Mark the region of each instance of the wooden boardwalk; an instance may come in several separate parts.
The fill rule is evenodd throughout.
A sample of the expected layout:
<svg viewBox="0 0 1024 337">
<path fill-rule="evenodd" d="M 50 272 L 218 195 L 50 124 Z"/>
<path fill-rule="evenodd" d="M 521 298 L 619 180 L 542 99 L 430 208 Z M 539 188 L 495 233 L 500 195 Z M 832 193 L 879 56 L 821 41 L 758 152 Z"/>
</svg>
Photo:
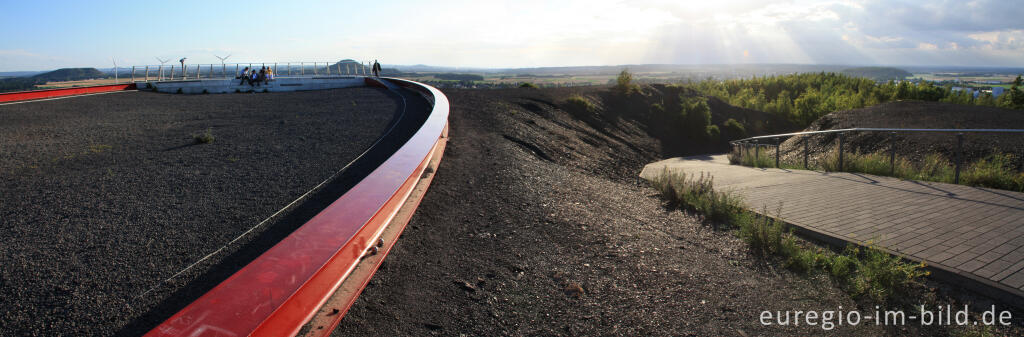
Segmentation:
<svg viewBox="0 0 1024 337">
<path fill-rule="evenodd" d="M 766 206 L 772 215 L 781 207 L 782 217 L 786 222 L 831 240 L 862 243 L 870 241 L 887 250 L 901 254 L 912 260 L 925 261 L 934 269 L 960 283 L 993 296 L 1014 295 L 1013 303 L 1024 303 L 1024 193 L 949 184 L 912 181 L 854 173 L 828 173 L 817 171 L 751 168 L 729 164 L 724 155 L 668 159 L 647 165 L 640 176 L 649 179 L 667 168 L 693 174 L 708 173 L 714 176 L 715 189 L 735 191 L 750 208 L 760 212 Z"/>
</svg>

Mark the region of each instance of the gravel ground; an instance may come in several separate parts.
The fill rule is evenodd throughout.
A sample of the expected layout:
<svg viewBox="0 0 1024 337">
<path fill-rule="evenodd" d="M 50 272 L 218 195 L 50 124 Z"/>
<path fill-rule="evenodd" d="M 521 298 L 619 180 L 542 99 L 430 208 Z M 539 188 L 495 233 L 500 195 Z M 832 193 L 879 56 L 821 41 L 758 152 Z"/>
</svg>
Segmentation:
<svg viewBox="0 0 1024 337">
<path fill-rule="evenodd" d="M 446 92 L 451 102 L 451 138 L 434 183 L 395 248 L 335 332 L 334 336 L 486 335 L 691 335 L 698 336 L 808 335 L 825 333 L 818 327 L 763 327 L 757 322 L 761 310 L 832 310 L 857 307 L 857 303 L 826 279 L 800 277 L 750 254 L 745 243 L 730 234 L 713 230 L 691 214 L 666 210 L 652 189 L 635 184 L 638 171 L 661 152 L 659 142 L 645 135 L 641 126 L 626 120 L 598 131 L 557 109 L 557 103 L 580 89 L 451 90 Z M 829 335 L 880 335 L 888 332 L 870 325 L 829 331 Z"/>
<path fill-rule="evenodd" d="M 132 92 L 0 106 L 0 219 L 0 336 L 29 335 L 133 335 L 144 331 L 202 291 L 182 291 L 194 286 L 230 255 L 230 249 L 167 283 L 161 282 L 235 238 L 327 178 L 373 144 L 401 110 L 401 98 L 382 89 L 354 88 L 313 92 L 207 95 L 178 95 Z M 270 228 L 281 232 L 275 219 L 233 246 L 246 246 Z M 196 144 L 192 136 L 209 130 L 215 138 L 211 144 Z M 229 268 L 244 265 L 244 261 L 234 261 Z M 138 316 L 149 315 L 149 320 L 140 323 Z"/>
</svg>

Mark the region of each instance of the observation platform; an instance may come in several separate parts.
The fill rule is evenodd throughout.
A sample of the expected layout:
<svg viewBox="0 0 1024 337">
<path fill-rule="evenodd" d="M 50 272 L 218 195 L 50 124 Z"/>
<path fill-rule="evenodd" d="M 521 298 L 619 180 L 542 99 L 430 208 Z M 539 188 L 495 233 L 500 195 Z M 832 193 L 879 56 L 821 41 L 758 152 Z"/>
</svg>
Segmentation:
<svg viewBox="0 0 1024 337">
<path fill-rule="evenodd" d="M 229 78 L 170 80 L 145 82 L 145 81 L 136 82 L 136 86 L 141 90 L 152 90 L 158 92 L 169 93 L 200 94 L 207 93 L 211 94 L 245 92 L 284 92 L 346 88 L 364 86 L 367 76 L 336 75 L 338 76 L 323 75 L 325 76 L 287 76 L 279 77 L 258 85 L 250 85 L 242 79 Z"/>
<path fill-rule="evenodd" d="M 0 182 L 6 192 L 0 196 L 1 227 L 7 235 L 0 239 L 0 295 L 0 335 L 66 334 L 71 335 L 328 335 L 371 278 L 413 214 L 434 175 L 447 139 L 448 100 L 435 88 L 402 79 L 350 76 L 278 77 L 276 81 L 252 90 L 274 94 L 178 95 L 136 91 L 133 84 L 4 93 L 0 106 Z M 138 83 L 151 90 L 187 93 L 231 93 L 250 86 L 228 78 Z"/>
<path fill-rule="evenodd" d="M 1018 306 L 1024 305 L 1024 193 L 951 184 L 913 181 L 863 174 L 777 169 L 761 169 L 729 164 L 726 155 L 666 159 L 647 165 L 640 176 L 649 181 L 666 170 L 675 171 L 680 170 L 689 174 L 712 174 L 716 190 L 730 191 L 742 197 L 748 208 L 760 213 L 766 208 L 772 217 L 781 206 L 781 218 L 803 233 L 834 245 L 873 243 L 880 248 L 915 261 L 925 261 L 936 276 Z"/>
</svg>

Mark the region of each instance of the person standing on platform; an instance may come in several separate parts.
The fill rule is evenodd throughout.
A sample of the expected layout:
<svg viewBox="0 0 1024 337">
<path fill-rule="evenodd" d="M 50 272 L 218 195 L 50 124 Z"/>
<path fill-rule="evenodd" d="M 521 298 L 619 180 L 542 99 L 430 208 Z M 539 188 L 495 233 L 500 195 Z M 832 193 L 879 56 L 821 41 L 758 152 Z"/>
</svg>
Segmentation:
<svg viewBox="0 0 1024 337">
<path fill-rule="evenodd" d="M 375 77 L 380 77 L 380 73 L 382 69 L 382 68 L 378 61 L 376 60 L 375 60 L 373 65 L 372 66 L 372 70 Z"/>
</svg>

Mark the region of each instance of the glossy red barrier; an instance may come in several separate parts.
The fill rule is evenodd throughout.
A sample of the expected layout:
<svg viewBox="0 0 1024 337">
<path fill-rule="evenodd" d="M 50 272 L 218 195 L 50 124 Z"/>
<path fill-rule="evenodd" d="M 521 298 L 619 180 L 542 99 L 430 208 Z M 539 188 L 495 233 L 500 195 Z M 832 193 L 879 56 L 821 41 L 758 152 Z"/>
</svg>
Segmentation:
<svg viewBox="0 0 1024 337">
<path fill-rule="evenodd" d="M 84 87 L 40 90 L 0 93 L 0 102 L 9 102 L 49 98 L 78 95 L 87 94 L 135 89 L 135 84 L 118 84 L 114 85 L 107 85 Z"/>
<path fill-rule="evenodd" d="M 378 237 L 408 196 L 428 162 L 436 145 L 445 132 L 449 108 L 447 98 L 437 89 L 415 82 L 389 79 L 393 82 L 418 87 L 432 96 L 433 110 L 419 130 L 393 155 L 345 194 L 268 251 L 151 331 L 146 336 L 291 336 L 297 333 L 357 265 L 368 248 L 376 243 Z"/>
</svg>

